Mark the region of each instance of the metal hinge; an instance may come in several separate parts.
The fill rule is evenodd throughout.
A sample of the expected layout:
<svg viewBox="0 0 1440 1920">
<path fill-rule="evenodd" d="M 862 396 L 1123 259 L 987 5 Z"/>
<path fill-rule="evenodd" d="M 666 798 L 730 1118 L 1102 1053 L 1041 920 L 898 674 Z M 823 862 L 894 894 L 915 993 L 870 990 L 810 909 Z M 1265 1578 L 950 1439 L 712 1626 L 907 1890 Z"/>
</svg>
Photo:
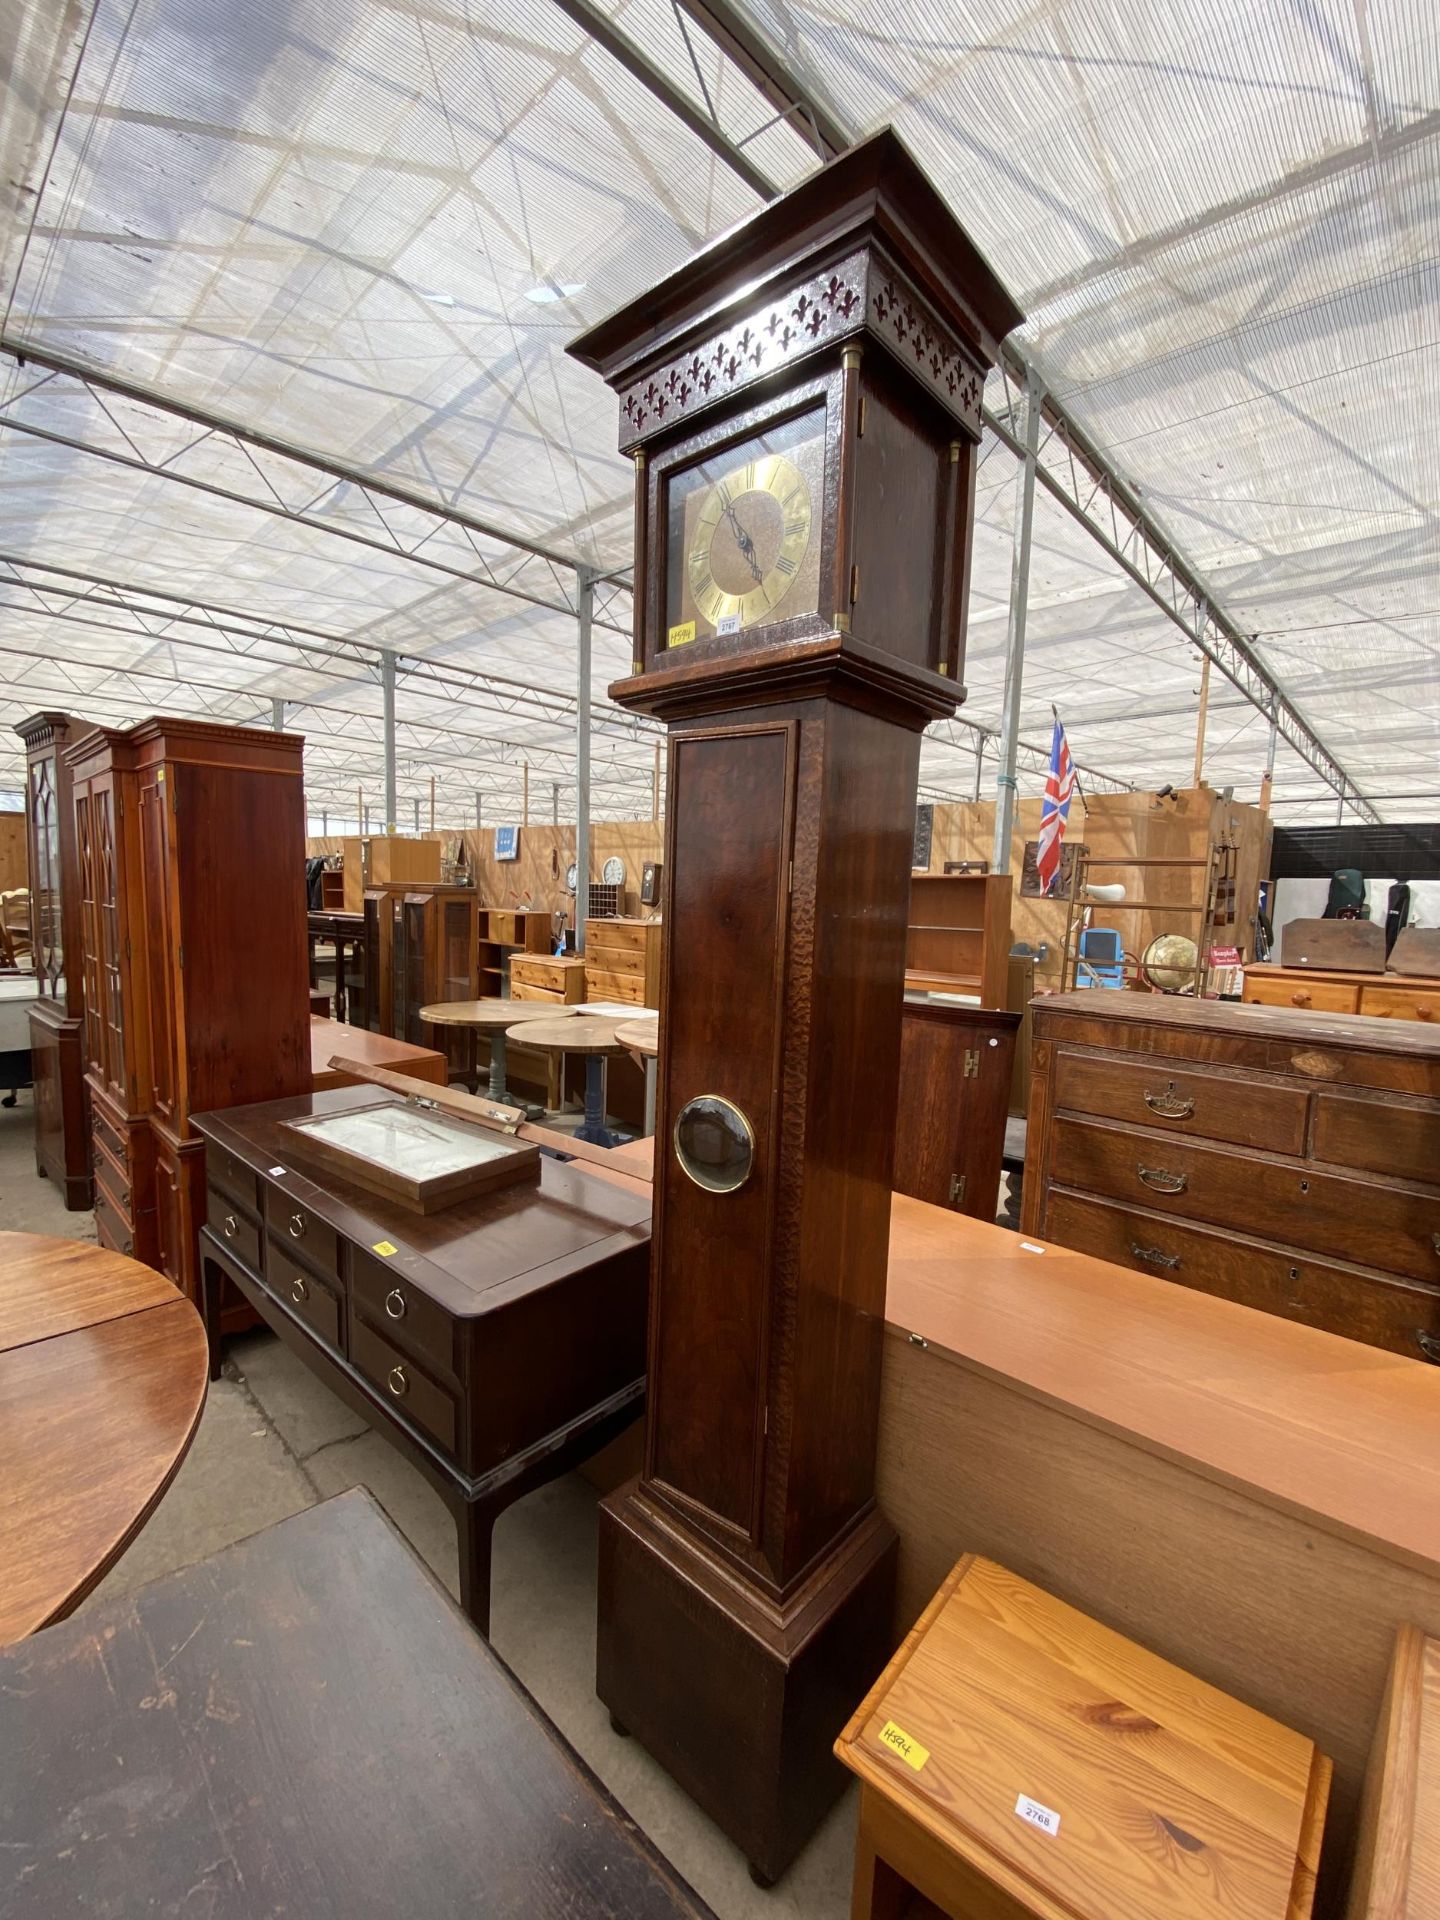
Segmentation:
<svg viewBox="0 0 1440 1920">
<path fill-rule="evenodd" d="M 860 570 L 857 562 L 851 566 L 850 580 L 849 599 L 852 605 L 858 602 L 860 587 Z"/>
<path fill-rule="evenodd" d="M 966 1189 L 966 1176 L 962 1174 L 956 1174 L 951 1177 L 949 1192 L 950 1203 L 957 1206 L 963 1203 Z"/>
<path fill-rule="evenodd" d="M 859 397 L 857 417 L 857 437 L 863 437 L 865 429 L 866 405 L 866 398 L 863 394 Z"/>
<path fill-rule="evenodd" d="M 963 1077 L 969 1078 L 978 1076 L 980 1058 L 979 1049 L 967 1049 L 964 1056 Z"/>
</svg>

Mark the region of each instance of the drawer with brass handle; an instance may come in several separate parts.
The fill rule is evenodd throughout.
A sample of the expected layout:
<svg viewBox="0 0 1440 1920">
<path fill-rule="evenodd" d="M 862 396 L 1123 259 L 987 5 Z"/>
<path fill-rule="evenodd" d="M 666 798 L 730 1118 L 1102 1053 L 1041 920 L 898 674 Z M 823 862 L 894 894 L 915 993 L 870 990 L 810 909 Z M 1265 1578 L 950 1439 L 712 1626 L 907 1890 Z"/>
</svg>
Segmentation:
<svg viewBox="0 0 1440 1920">
<path fill-rule="evenodd" d="M 316 1276 L 293 1259 L 286 1249 L 271 1236 L 266 1251 L 266 1283 L 269 1289 L 291 1312 L 329 1345 L 338 1350 L 342 1348 L 340 1303 L 335 1293 Z"/>
<path fill-rule="evenodd" d="M 254 1213 L 259 1211 L 259 1181 L 253 1170 L 236 1155 L 213 1143 L 206 1149 L 206 1177 L 209 1184 L 240 1203 L 249 1212 Z"/>
<path fill-rule="evenodd" d="M 223 1242 L 227 1249 L 257 1273 L 260 1267 L 259 1225 L 244 1212 L 230 1195 L 212 1185 L 207 1188 L 207 1222 L 210 1228 Z"/>
<path fill-rule="evenodd" d="M 1053 1185 L 1219 1226 L 1390 1274 L 1440 1285 L 1440 1264 L 1432 1237 L 1440 1227 L 1440 1194 L 1293 1163 L 1190 1139 L 1166 1139 L 1162 1150 L 1140 1130 L 1059 1115 L 1052 1129 L 1051 1174 Z M 1049 1233 L 1048 1226 L 1036 1222 L 1034 1232 Z"/>
<path fill-rule="evenodd" d="M 365 1316 L 391 1340 L 431 1368 L 453 1379 L 456 1374 L 456 1328 L 453 1320 L 446 1310 L 379 1260 L 355 1250 L 351 1260 L 351 1296 L 358 1311 Z"/>
<path fill-rule="evenodd" d="M 1155 1125 L 1180 1134 L 1276 1152 L 1303 1152 L 1308 1096 L 1300 1090 L 1258 1077 L 1241 1079 L 1179 1062 L 1158 1068 L 1153 1061 L 1125 1061 L 1063 1048 L 1057 1051 L 1055 1074 L 1055 1108 L 1147 1126 Z"/>
<path fill-rule="evenodd" d="M 381 1398 L 450 1453 L 455 1453 L 456 1413 L 454 1400 L 418 1364 L 400 1351 L 358 1314 L 351 1319 L 350 1356 L 355 1366 L 378 1390 Z"/>
<path fill-rule="evenodd" d="M 1440 1359 L 1440 1290 L 1316 1258 L 1233 1234 L 1085 1196 L 1051 1192 L 1044 1232 L 1057 1243 L 1149 1275 L 1157 1284 L 1179 1284 L 1417 1359 Z"/>
<path fill-rule="evenodd" d="M 338 1279 L 337 1231 L 306 1206 L 295 1201 L 277 1187 L 267 1185 L 265 1193 L 266 1224 L 272 1241 L 278 1241 L 323 1276 L 333 1281 Z"/>
</svg>

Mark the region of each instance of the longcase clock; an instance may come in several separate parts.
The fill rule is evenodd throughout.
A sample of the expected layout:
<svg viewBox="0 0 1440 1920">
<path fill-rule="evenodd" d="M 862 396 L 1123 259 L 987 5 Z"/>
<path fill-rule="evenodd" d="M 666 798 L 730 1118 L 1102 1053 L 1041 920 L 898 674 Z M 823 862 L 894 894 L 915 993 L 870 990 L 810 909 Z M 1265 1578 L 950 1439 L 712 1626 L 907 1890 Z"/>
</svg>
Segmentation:
<svg viewBox="0 0 1440 1920">
<path fill-rule="evenodd" d="M 634 672 L 611 697 L 667 721 L 670 734 L 663 896 L 665 935 L 644 1471 L 602 1508 L 597 1687 L 617 1723 L 635 1734 L 742 1848 L 762 1881 L 781 1874 L 844 1782 L 829 1745 L 891 1651 L 895 1535 L 873 1496 L 906 923 L 920 731 L 958 703 L 982 383 L 1018 311 L 893 133 L 848 152 L 570 347 L 619 394 L 622 444 L 637 474 Z"/>
</svg>

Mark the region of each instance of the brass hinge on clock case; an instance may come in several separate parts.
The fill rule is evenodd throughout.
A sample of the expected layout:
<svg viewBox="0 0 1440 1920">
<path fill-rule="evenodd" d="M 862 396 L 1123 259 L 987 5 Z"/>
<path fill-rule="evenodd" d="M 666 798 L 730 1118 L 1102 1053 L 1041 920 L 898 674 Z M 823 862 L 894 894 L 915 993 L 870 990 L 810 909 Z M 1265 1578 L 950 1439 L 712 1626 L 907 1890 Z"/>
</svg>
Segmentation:
<svg viewBox="0 0 1440 1920">
<path fill-rule="evenodd" d="M 970 1078 L 978 1076 L 980 1055 L 978 1049 L 967 1049 L 964 1056 L 963 1077 Z"/>
<path fill-rule="evenodd" d="M 858 399 L 856 438 L 863 437 L 865 430 L 866 408 L 866 397 L 862 394 Z"/>
<path fill-rule="evenodd" d="M 851 566 L 849 598 L 852 605 L 858 602 L 860 587 L 860 570 L 857 562 Z"/>
</svg>

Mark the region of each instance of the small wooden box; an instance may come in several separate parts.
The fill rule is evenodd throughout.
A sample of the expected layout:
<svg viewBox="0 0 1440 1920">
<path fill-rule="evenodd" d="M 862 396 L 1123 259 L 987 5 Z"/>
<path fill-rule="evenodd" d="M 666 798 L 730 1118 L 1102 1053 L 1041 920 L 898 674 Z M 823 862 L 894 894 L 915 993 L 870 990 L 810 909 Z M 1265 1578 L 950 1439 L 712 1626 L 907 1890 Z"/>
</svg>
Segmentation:
<svg viewBox="0 0 1440 1920">
<path fill-rule="evenodd" d="M 954 1570 L 836 1743 L 836 1754 L 863 1782 L 852 1916 L 864 1920 L 933 1908 L 959 1920 L 1288 1920 L 1309 1915 L 1332 1768 L 1313 1743 L 1113 1632 L 996 1564 L 968 1555 Z"/>
<path fill-rule="evenodd" d="M 349 1183 L 393 1200 L 425 1216 L 485 1192 L 539 1175 L 539 1148 L 398 1100 L 384 1105 L 277 1123 L 293 1140 L 293 1153 L 312 1160 Z"/>
</svg>

